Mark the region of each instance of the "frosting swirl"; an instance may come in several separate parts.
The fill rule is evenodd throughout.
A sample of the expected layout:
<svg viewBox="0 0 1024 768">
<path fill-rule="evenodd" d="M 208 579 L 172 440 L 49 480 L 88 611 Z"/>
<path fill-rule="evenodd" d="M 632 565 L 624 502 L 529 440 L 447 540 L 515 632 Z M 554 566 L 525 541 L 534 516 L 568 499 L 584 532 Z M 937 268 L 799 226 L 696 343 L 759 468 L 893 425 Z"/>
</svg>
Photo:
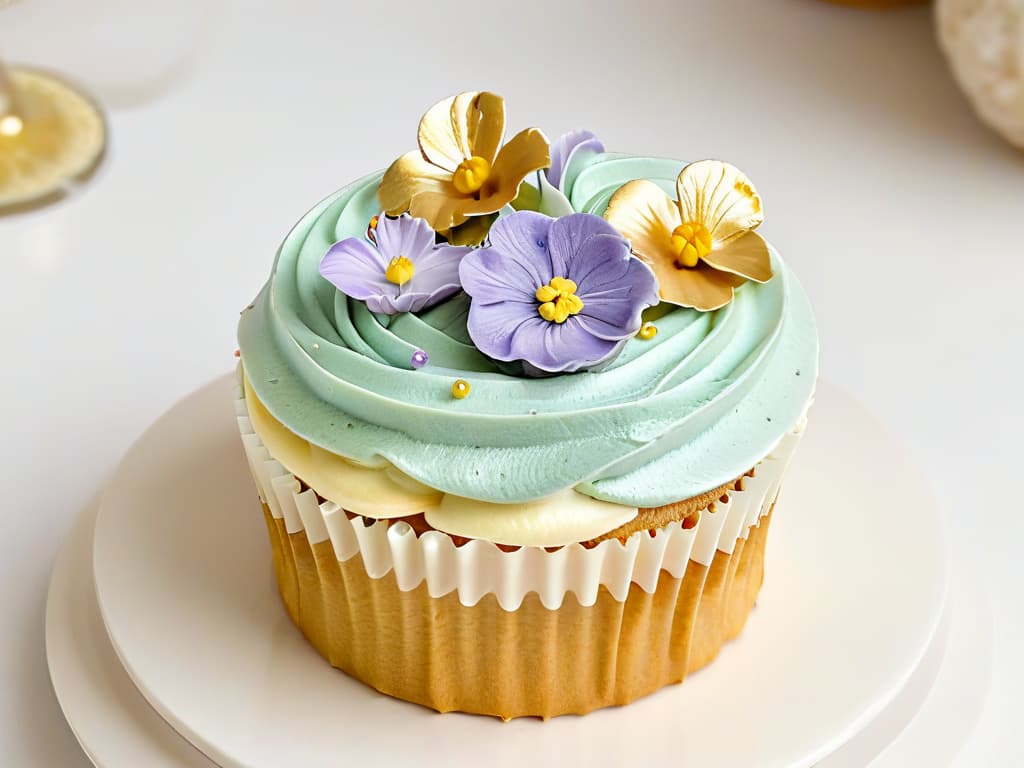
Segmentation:
<svg viewBox="0 0 1024 768">
<path fill-rule="evenodd" d="M 376 190 L 381 176 L 376 174 L 353 183 L 320 203 L 297 224 L 278 251 L 271 278 L 239 323 L 239 344 L 250 386 L 271 415 L 297 435 L 327 451 L 371 467 L 393 466 L 424 484 L 457 496 L 499 503 L 527 502 L 572 487 L 588 496 L 629 506 L 657 506 L 703 493 L 733 480 L 761 460 L 797 421 L 811 396 L 817 371 L 817 341 L 809 303 L 797 281 L 773 250 L 774 280 L 741 285 L 730 305 L 711 313 L 673 307 L 656 320 L 660 332 L 653 339 L 629 339 L 619 357 L 599 371 L 537 379 L 510 376 L 473 348 L 466 331 L 467 300 L 461 296 L 418 315 L 379 316 L 339 292 L 318 274 L 319 261 L 335 241 L 362 233 L 377 210 Z M 678 161 L 608 154 L 571 159 L 562 185 L 575 210 L 601 214 L 614 191 L 626 181 L 645 177 L 669 191 L 683 164 Z M 472 396 L 453 400 L 450 386 L 459 377 L 472 383 Z M 418 349 L 427 352 L 430 364 L 417 370 L 410 362 Z"/>
</svg>

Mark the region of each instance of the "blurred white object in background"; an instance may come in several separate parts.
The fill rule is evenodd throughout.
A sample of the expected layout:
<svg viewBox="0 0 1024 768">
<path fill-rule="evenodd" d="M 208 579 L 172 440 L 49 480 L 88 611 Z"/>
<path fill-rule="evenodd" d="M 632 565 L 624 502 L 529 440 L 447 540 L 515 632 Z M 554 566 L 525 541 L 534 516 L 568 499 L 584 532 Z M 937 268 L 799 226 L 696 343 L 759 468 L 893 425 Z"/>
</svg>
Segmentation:
<svg viewBox="0 0 1024 768">
<path fill-rule="evenodd" d="M 1024 148 L 1024 0 L 938 0 L 936 7 L 938 37 L 951 65 L 954 74 L 982 120 L 1015 145 Z"/>
<path fill-rule="evenodd" d="M 27 63 L 68 74 L 88 88 L 106 108 L 121 109 L 148 102 L 160 96 L 185 78 L 200 47 L 211 37 L 221 10 L 222 0 L 94 0 L 71 2 L 64 0 L 0 0 L 0 50 L 9 63 Z"/>
</svg>

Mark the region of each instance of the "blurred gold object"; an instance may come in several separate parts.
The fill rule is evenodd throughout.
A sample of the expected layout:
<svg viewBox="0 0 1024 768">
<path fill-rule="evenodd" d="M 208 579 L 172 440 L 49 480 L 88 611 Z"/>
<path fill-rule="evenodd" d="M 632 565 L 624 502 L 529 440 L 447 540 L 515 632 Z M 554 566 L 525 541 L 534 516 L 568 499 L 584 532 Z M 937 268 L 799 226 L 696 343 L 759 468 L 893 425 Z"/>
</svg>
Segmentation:
<svg viewBox="0 0 1024 768">
<path fill-rule="evenodd" d="M 619 188 L 609 202 L 604 217 L 631 242 L 633 251 L 651 267 L 658 279 L 660 295 L 663 301 L 704 311 L 717 309 L 731 302 L 735 288 L 747 280 L 765 282 L 773 277 L 767 244 L 754 230 L 763 220 L 761 201 L 751 182 L 740 170 L 723 161 L 705 160 L 688 165 L 680 172 L 676 183 L 677 199 L 673 200 L 655 184 L 646 180 L 634 180 Z"/>
<path fill-rule="evenodd" d="M 844 5 L 871 10 L 888 10 L 907 6 L 924 4 L 930 0 L 824 0 L 833 4 Z"/>
<path fill-rule="evenodd" d="M 19 68 L 6 70 L 0 64 L 0 209 L 39 200 L 62 190 L 68 183 L 92 170 L 100 158 L 106 143 L 106 126 L 101 112 L 90 100 L 56 77 L 34 70 Z"/>
</svg>

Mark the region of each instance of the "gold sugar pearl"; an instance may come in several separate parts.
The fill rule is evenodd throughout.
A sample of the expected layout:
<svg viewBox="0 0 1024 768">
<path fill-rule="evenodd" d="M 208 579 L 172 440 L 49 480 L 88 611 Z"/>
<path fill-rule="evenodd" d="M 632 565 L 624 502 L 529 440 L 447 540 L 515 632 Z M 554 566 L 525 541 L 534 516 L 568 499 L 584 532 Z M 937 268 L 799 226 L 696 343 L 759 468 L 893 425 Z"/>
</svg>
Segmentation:
<svg viewBox="0 0 1024 768">
<path fill-rule="evenodd" d="M 458 379 L 453 384 L 451 390 L 452 396 L 456 399 L 464 399 L 470 394 L 471 388 L 470 384 L 466 380 Z"/>
<path fill-rule="evenodd" d="M 652 323 L 648 322 L 643 324 L 638 334 L 641 339 L 648 340 L 652 339 L 657 335 L 658 331 L 657 327 Z"/>
</svg>

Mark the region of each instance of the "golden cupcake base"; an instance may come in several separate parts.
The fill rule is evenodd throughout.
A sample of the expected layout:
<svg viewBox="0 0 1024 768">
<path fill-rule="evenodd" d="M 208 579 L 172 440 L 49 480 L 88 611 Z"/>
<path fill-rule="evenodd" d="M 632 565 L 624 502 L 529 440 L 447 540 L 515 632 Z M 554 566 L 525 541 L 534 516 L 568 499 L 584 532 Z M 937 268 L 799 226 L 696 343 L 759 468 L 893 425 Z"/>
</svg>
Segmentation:
<svg viewBox="0 0 1024 768">
<path fill-rule="evenodd" d="M 764 551 L 771 514 L 763 516 L 735 546 L 732 555 L 717 550 L 709 567 L 691 560 L 680 580 L 662 570 L 653 594 L 632 583 L 625 601 L 617 601 L 603 585 L 593 606 L 581 606 L 570 592 L 558 609 L 545 609 L 536 593 L 530 592 L 517 610 L 505 611 L 491 593 L 469 608 L 461 603 L 456 592 L 431 598 L 424 582 L 410 591 L 399 590 L 393 570 L 377 580 L 368 576 L 359 553 L 340 563 L 329 540 L 311 544 L 304 531 L 288 534 L 283 520 L 275 518 L 263 504 L 279 590 L 290 617 L 316 649 L 337 668 L 384 693 L 443 712 L 460 711 L 510 718 L 528 716 L 547 718 L 564 714 L 583 714 L 606 706 L 623 705 L 682 679 L 713 660 L 723 645 L 741 632 L 763 581 Z"/>
</svg>

